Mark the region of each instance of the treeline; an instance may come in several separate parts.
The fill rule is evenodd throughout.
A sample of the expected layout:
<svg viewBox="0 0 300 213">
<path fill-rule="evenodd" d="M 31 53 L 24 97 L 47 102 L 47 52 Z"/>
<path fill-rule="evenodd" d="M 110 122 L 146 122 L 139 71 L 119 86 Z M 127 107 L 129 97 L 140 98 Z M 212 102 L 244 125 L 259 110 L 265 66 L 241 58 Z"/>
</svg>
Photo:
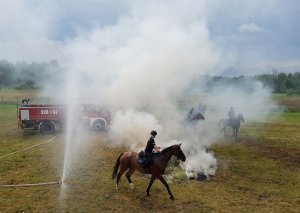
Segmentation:
<svg viewBox="0 0 300 213">
<path fill-rule="evenodd" d="M 276 71 L 271 74 L 264 74 L 252 76 L 251 77 L 247 76 L 230 77 L 218 76 L 205 76 L 206 88 L 209 90 L 217 86 L 221 86 L 230 85 L 235 86 L 246 89 L 251 89 L 253 80 L 261 82 L 264 86 L 269 88 L 274 93 L 285 93 L 288 95 L 300 95 L 300 72 L 290 73 L 285 73 Z"/>
<path fill-rule="evenodd" d="M 63 83 L 63 70 L 57 61 L 53 60 L 49 62 L 41 63 L 34 63 L 19 62 L 14 64 L 4 60 L 0 60 L 0 88 L 29 89 L 36 89 L 43 88 L 50 85 L 51 86 L 59 85 Z M 247 88 L 251 89 L 251 84 L 248 83 L 254 80 L 262 82 L 264 86 L 270 88 L 275 93 L 286 93 L 289 95 L 295 94 L 300 95 L 300 72 L 290 73 L 275 71 L 271 74 L 263 74 L 249 77 L 245 76 L 230 77 L 218 76 L 200 76 L 193 81 L 190 86 L 193 88 L 197 87 L 205 82 L 207 89 L 211 89 L 216 86 L 221 85 L 234 85 L 239 86 L 242 88 Z"/>
<path fill-rule="evenodd" d="M 289 95 L 296 94 L 300 95 L 300 72 L 290 73 L 286 73 L 275 71 L 277 72 L 273 72 L 273 74 L 265 74 L 256 76 L 256 79 L 262 82 L 265 86 L 269 86 L 273 91 L 275 93 L 286 93 Z"/>
<path fill-rule="evenodd" d="M 54 85 L 62 83 L 62 69 L 57 61 L 53 60 L 49 62 L 42 63 L 38 63 L 32 62 L 34 63 L 19 62 L 14 64 L 6 60 L 0 60 L 0 88 L 29 89 L 37 89 L 45 87 L 47 85 Z"/>
</svg>

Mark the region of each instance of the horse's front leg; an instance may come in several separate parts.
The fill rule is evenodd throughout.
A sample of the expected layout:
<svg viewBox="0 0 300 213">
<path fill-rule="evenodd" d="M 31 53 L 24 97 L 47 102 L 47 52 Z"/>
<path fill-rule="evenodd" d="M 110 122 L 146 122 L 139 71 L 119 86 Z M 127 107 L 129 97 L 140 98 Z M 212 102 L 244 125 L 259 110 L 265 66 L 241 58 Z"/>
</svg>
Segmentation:
<svg viewBox="0 0 300 213">
<path fill-rule="evenodd" d="M 167 183 L 163 177 L 164 176 L 160 175 L 159 178 L 160 181 L 164 184 L 167 189 L 170 196 L 170 199 L 173 200 L 174 200 L 174 196 L 173 196 L 171 191 Z"/>
<path fill-rule="evenodd" d="M 156 178 L 152 175 L 150 180 L 146 193 L 147 191 L 147 196 L 150 196 L 149 191 L 150 193 L 150 189 L 155 179 Z"/>
<path fill-rule="evenodd" d="M 237 136 L 238 130 L 237 128 L 235 131 L 235 142 L 237 140 Z"/>
</svg>

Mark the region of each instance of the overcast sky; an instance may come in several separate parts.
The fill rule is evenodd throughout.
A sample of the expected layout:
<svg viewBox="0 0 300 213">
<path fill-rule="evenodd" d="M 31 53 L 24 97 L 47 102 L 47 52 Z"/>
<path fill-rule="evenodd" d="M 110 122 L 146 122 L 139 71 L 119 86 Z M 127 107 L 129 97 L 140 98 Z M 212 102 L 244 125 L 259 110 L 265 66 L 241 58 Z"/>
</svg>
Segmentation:
<svg viewBox="0 0 300 213">
<path fill-rule="evenodd" d="M 121 48 L 125 43 L 130 46 L 130 36 L 135 37 L 135 24 L 140 27 L 152 20 L 156 21 L 152 23 L 164 23 L 165 30 L 157 30 L 157 38 L 169 39 L 174 26 L 186 33 L 196 30 L 198 25 L 201 32 L 200 40 L 204 33 L 208 44 L 218 56 L 217 65 L 220 73 L 249 75 L 261 72 L 269 72 L 273 69 L 281 69 L 287 71 L 299 71 L 300 67 L 300 1 L 292 0 L 217 0 L 213 1 L 205 0 L 167 0 L 163 1 L 117 0 L 112 1 L 104 0 L 0 0 L 0 59 L 5 59 L 13 62 L 20 61 L 49 61 L 56 58 L 62 65 L 70 52 L 70 44 L 74 45 L 78 40 L 84 46 L 84 40 L 90 45 L 96 32 L 111 32 L 112 39 L 105 38 L 106 33 L 102 33 L 104 37 L 100 44 L 98 39 L 93 45 L 101 49 L 108 47 Z M 147 42 L 152 43 L 151 38 L 143 39 Z M 127 40 L 122 42 L 122 33 Z M 167 30 L 170 25 L 171 31 Z M 105 44 L 106 39 L 109 43 Z"/>
</svg>

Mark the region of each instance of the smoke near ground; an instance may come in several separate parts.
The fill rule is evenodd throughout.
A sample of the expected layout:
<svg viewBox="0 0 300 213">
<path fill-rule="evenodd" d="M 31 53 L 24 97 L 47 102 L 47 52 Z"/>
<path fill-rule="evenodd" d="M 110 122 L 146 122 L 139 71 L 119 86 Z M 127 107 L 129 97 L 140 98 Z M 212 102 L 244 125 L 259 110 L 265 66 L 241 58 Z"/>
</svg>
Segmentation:
<svg viewBox="0 0 300 213">
<path fill-rule="evenodd" d="M 117 111 L 114 117 L 113 124 L 111 127 L 111 133 L 110 131 L 112 141 L 111 142 L 113 146 L 120 146 L 124 145 L 130 149 L 136 151 L 140 148 L 143 149 L 142 145 L 144 145 L 146 138 L 144 137 L 149 135 L 149 130 L 155 129 L 159 132 L 162 132 L 162 127 L 157 120 L 153 115 L 146 112 L 141 111 L 137 111 L 133 109 L 127 109 L 123 111 L 121 110 Z"/>
</svg>

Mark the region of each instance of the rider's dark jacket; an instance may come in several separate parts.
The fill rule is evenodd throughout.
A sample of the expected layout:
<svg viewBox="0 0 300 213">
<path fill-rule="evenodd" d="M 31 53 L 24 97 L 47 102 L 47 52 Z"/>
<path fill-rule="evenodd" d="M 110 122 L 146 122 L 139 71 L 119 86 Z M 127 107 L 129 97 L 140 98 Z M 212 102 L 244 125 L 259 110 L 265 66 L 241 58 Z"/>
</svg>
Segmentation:
<svg viewBox="0 0 300 213">
<path fill-rule="evenodd" d="M 153 151 L 155 143 L 154 136 L 151 135 L 151 136 L 148 141 L 145 149 L 145 152 L 147 160 L 147 164 L 144 166 L 146 167 L 151 165 L 153 161 Z"/>
<path fill-rule="evenodd" d="M 146 153 L 151 153 L 151 155 L 155 144 L 155 141 L 153 136 L 151 136 L 148 141 L 145 149 L 145 153 L 148 154 Z"/>
</svg>

